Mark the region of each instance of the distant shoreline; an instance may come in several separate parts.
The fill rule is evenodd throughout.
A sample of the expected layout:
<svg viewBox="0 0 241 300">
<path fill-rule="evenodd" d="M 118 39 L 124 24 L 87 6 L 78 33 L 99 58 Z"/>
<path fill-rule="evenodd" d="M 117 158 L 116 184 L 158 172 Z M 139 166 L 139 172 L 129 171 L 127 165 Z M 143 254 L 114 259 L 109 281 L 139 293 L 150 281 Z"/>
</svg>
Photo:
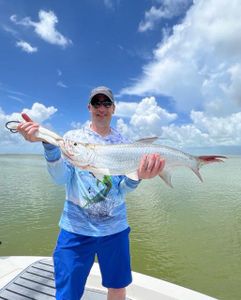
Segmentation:
<svg viewBox="0 0 241 300">
<path fill-rule="evenodd" d="M 0 153 L 0 157 L 33 157 L 40 158 L 40 157 L 44 159 L 44 153 L 40 154 L 32 153 Z M 239 158 L 241 157 L 241 153 L 228 153 L 230 154 L 225 153 L 209 152 L 208 153 L 206 152 L 192 153 L 191 151 L 187 152 L 195 156 L 202 155 L 200 154 L 207 155 L 211 155 L 215 153 L 215 154 L 219 155 L 223 155 L 227 157 L 227 159 Z"/>
<path fill-rule="evenodd" d="M 0 156 L 43 156 L 43 154 L 33 153 L 0 153 Z"/>
<path fill-rule="evenodd" d="M 217 155 L 236 156 L 240 156 L 241 154 L 241 145 L 239 146 L 226 146 L 222 146 L 199 147 L 185 147 L 171 146 L 173 147 L 190 154 L 195 156 L 204 155 Z M 0 149 L 0 155 L 34 155 L 38 156 L 44 154 L 44 150 L 40 151 L 42 150 L 40 149 L 36 151 L 30 152 L 21 151 L 21 147 L 20 149 L 21 152 L 19 152 L 15 153 L 7 150 L 8 149 Z M 31 151 L 31 149 L 28 150 Z"/>
</svg>

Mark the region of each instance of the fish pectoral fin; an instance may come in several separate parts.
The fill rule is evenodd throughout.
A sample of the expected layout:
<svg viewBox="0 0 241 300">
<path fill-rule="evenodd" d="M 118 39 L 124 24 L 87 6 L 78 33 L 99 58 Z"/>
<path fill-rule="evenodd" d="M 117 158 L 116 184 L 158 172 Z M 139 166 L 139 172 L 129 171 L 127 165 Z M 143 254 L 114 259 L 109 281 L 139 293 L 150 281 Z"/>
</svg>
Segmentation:
<svg viewBox="0 0 241 300">
<path fill-rule="evenodd" d="M 133 180 L 138 181 L 139 179 L 137 171 L 136 171 L 129 173 L 125 175 L 127 177 Z"/>
<path fill-rule="evenodd" d="M 165 168 L 159 173 L 160 178 L 170 187 L 173 188 L 172 182 L 171 178 L 172 178 L 170 170 L 169 170 Z"/>
<path fill-rule="evenodd" d="M 142 138 L 135 141 L 134 143 L 146 143 L 150 144 L 154 142 L 159 138 L 155 136 L 155 137 Z"/>
<path fill-rule="evenodd" d="M 194 173 L 199 179 L 202 183 L 203 181 L 203 180 L 198 168 L 191 168 L 191 169 Z"/>
</svg>

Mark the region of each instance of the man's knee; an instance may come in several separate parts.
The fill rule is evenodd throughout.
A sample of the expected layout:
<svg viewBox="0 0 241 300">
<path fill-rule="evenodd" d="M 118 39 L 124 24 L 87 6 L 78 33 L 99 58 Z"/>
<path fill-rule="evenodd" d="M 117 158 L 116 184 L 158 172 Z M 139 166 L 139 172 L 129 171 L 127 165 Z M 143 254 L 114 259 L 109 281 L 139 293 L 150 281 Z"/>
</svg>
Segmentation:
<svg viewBox="0 0 241 300">
<path fill-rule="evenodd" d="M 109 288 L 108 291 L 108 300 L 124 300 L 126 295 L 126 289 L 124 288 L 119 288 L 117 289 L 113 288 Z"/>
</svg>

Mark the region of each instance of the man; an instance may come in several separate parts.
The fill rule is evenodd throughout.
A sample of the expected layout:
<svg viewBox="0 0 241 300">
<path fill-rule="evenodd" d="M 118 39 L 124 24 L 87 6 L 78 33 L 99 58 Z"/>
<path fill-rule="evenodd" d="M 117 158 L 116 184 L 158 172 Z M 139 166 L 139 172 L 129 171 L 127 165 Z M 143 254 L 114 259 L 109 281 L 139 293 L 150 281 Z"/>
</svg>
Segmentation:
<svg viewBox="0 0 241 300">
<path fill-rule="evenodd" d="M 108 290 L 108 300 L 124 300 L 126 293 L 126 288 L 132 281 L 130 264 L 129 241 L 129 235 L 130 229 L 127 222 L 125 199 L 125 194 L 135 189 L 141 180 L 151 178 L 159 174 L 164 166 L 164 160 L 158 155 L 145 155 L 142 159 L 137 173 L 140 180 L 136 181 L 124 176 L 104 176 L 103 180 L 98 179 L 91 173 L 75 167 L 61 157 L 60 148 L 43 142 L 48 171 L 56 183 L 66 185 L 66 199 L 60 222 L 60 232 L 53 257 L 55 270 L 56 294 L 56 300 L 79 300 L 83 294 L 87 277 L 97 255 L 102 277 L 102 283 Z M 109 88 L 101 86 L 92 90 L 89 101 L 88 107 L 91 117 L 91 123 L 81 129 L 67 132 L 65 137 L 76 141 L 100 144 L 125 143 L 125 141 L 121 134 L 110 126 L 111 119 L 115 109 L 114 98 L 112 92 Z M 19 132 L 23 135 L 25 139 L 32 142 L 39 141 L 34 135 L 40 125 L 33 122 L 27 115 L 23 114 L 26 123 L 21 123 L 18 127 Z"/>
</svg>

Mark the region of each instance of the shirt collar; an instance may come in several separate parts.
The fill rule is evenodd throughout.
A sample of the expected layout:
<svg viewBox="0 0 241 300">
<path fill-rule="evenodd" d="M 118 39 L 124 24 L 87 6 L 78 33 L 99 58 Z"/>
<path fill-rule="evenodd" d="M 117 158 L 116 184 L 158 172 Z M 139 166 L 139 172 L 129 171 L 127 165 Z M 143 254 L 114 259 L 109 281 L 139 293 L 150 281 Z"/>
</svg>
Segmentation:
<svg viewBox="0 0 241 300">
<path fill-rule="evenodd" d="M 91 123 L 90 121 L 87 125 L 86 123 L 85 130 L 93 135 L 95 135 L 103 139 L 109 138 L 111 136 L 115 134 L 115 130 L 110 126 L 110 133 L 108 135 L 104 136 L 104 137 L 93 130 L 91 128 Z"/>
</svg>

